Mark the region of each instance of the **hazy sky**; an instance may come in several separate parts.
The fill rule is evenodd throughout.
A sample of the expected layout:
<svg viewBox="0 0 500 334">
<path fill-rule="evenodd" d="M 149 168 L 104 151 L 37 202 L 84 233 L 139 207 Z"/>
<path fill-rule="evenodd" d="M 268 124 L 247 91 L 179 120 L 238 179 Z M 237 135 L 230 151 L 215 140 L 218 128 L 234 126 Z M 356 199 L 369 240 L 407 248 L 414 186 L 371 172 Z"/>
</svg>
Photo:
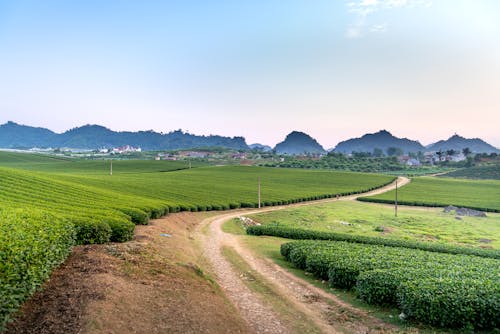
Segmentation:
<svg viewBox="0 0 500 334">
<path fill-rule="evenodd" d="M 104 125 L 114 130 L 153 130 L 166 132 L 180 128 L 196 134 L 244 135 L 249 143 L 259 142 L 274 145 L 293 129 L 307 132 L 328 148 L 343 140 L 385 128 L 396 135 L 420 140 L 424 144 L 449 137 L 455 132 L 467 137 L 480 137 L 500 148 L 500 0 L 370 0 L 326 1 L 304 0 L 160 1 L 48 0 L 40 1 L 0 0 L 0 124 L 10 120 L 25 124 L 47 127 L 59 132 L 88 123 Z"/>
</svg>

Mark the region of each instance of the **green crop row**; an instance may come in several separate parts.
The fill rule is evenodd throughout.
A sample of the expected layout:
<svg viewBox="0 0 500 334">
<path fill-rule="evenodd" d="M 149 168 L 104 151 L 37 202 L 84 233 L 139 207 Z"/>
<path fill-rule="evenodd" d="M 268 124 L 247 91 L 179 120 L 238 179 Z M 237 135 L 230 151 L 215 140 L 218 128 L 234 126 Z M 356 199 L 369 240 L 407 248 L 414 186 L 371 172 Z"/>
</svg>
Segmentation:
<svg viewBox="0 0 500 334">
<path fill-rule="evenodd" d="M 398 190 L 398 203 L 403 205 L 437 207 L 442 207 L 452 205 L 484 211 L 495 212 L 500 212 L 500 180 L 473 180 L 444 178 L 420 177 L 413 179 L 411 183 L 403 187 Z M 374 196 L 359 198 L 358 200 L 362 201 L 393 204 L 395 200 L 395 190 L 386 193 Z"/>
<path fill-rule="evenodd" d="M 221 167 L 203 168 L 165 173 L 151 172 L 151 168 L 145 168 L 145 173 L 132 173 L 137 166 L 131 162 L 125 172 L 112 175 L 81 174 L 77 162 L 66 162 L 76 170 L 72 174 L 69 170 L 64 174 L 35 172 L 4 168 L 0 168 L 0 208 L 37 208 L 74 221 L 77 228 L 77 243 L 100 243 L 110 241 L 127 241 L 133 236 L 134 224 L 146 224 L 151 219 L 155 219 L 171 212 L 221 210 L 258 206 L 255 186 L 259 175 L 266 184 L 262 186 L 262 206 L 288 204 L 308 200 L 322 199 L 340 194 L 355 193 L 375 188 L 391 181 L 392 177 L 363 174 L 276 170 L 265 168 L 237 167 Z M 59 170 L 59 163 L 54 167 Z"/>
<path fill-rule="evenodd" d="M 455 254 L 474 255 L 482 257 L 500 259 L 500 250 L 494 249 L 472 248 L 434 242 L 423 242 L 399 239 L 394 239 L 379 237 L 366 236 L 343 233 L 303 229 L 270 224 L 257 226 L 249 226 L 246 230 L 246 234 L 259 236 L 262 235 L 273 236 L 291 239 L 302 240 L 319 240 L 344 241 L 354 243 L 377 245 L 415 249 L 423 250 L 433 252 Z"/>
<path fill-rule="evenodd" d="M 399 200 L 398 198 L 398 204 L 401 205 L 413 206 L 428 207 L 445 207 L 451 205 L 443 203 L 445 202 L 440 203 L 425 201 L 426 202 L 419 201 L 415 201 Z M 361 197 L 357 199 L 358 201 L 375 203 L 388 204 L 395 204 L 394 200 L 378 198 L 370 197 Z M 482 211 L 489 212 L 493 212 L 500 213 L 500 209 L 480 207 L 476 206 L 466 205 L 459 205 L 462 207 Z"/>
<path fill-rule="evenodd" d="M 34 209 L 23 209 L 7 210 L 0 210 L 0 331 L 4 328 L 10 317 L 19 307 L 49 276 L 52 269 L 58 265 L 68 256 L 75 239 L 75 230 L 72 223 L 58 219 L 52 215 Z"/>
<path fill-rule="evenodd" d="M 445 254 L 412 249 L 340 242 L 307 240 L 282 244 L 281 254 L 298 268 L 306 270 L 323 279 L 327 279 L 331 286 L 344 289 L 354 289 L 360 298 L 368 303 L 397 306 L 410 319 L 442 327 L 457 328 L 473 327 L 484 329 L 498 328 L 500 324 L 500 269 L 499 260 L 466 255 Z"/>
</svg>

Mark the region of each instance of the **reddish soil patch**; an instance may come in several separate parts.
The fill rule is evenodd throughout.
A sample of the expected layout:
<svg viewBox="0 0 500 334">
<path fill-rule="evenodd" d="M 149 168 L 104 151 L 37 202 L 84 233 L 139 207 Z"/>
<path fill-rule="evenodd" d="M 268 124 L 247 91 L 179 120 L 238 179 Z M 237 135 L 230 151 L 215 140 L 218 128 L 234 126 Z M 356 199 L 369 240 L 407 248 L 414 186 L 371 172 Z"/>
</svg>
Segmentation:
<svg viewBox="0 0 500 334">
<path fill-rule="evenodd" d="M 90 301 L 104 298 L 105 286 L 96 285 L 92 278 L 99 274 L 110 270 L 110 263 L 102 258 L 94 256 L 100 246 L 80 246 L 74 248 L 73 252 L 63 265 L 54 271 L 49 281 L 44 284 L 43 289 L 34 295 L 22 308 L 17 319 L 9 325 L 6 333 L 10 334 L 19 333 L 48 334 L 77 333 L 82 326 L 83 310 Z"/>
<path fill-rule="evenodd" d="M 63 265 L 55 271 L 42 290 L 24 305 L 21 316 L 9 327 L 7 333 L 39 333 L 43 334 L 76 333 L 246 333 L 250 330 L 233 305 L 226 299 L 218 286 L 200 269 L 203 265 L 201 252 L 190 238 L 192 229 L 205 216 L 201 214 L 184 214 L 180 213 L 153 222 L 148 226 L 137 226 L 134 240 L 126 243 L 75 247 L 73 253 Z M 170 237 L 160 236 L 167 233 Z"/>
</svg>

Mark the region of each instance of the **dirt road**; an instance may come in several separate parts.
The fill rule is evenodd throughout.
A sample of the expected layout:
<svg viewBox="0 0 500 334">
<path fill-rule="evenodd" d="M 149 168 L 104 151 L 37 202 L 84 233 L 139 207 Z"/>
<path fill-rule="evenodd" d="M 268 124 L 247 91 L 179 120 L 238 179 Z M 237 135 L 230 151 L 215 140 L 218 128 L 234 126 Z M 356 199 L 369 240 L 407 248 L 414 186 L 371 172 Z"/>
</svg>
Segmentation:
<svg viewBox="0 0 500 334">
<path fill-rule="evenodd" d="M 277 265 L 268 260 L 259 257 L 240 242 L 237 236 L 223 232 L 221 228 L 226 221 L 244 215 L 280 210 L 288 208 L 342 200 L 354 200 L 358 197 L 378 194 L 393 190 L 396 186 L 396 182 L 384 187 L 365 193 L 342 197 L 338 199 L 329 199 L 311 202 L 249 210 L 242 210 L 223 214 L 205 219 L 196 229 L 195 238 L 199 239 L 203 245 L 204 253 L 210 264 L 216 278 L 230 300 L 235 304 L 250 327 L 257 333 L 289 333 L 294 331 L 288 324 L 280 319 L 280 315 L 271 308 L 258 293 L 253 292 L 247 287 L 242 279 L 241 273 L 234 269 L 230 262 L 224 255 L 222 251 L 224 247 L 232 247 L 246 261 L 251 268 L 262 275 L 266 284 L 270 284 L 278 294 L 287 298 L 291 307 L 304 314 L 324 333 L 342 333 L 346 332 L 361 333 L 385 333 L 393 331 L 393 327 L 341 301 L 333 295 L 326 292 L 287 272 Z M 405 185 L 411 181 L 404 177 L 399 177 L 397 181 L 398 188 Z"/>
</svg>

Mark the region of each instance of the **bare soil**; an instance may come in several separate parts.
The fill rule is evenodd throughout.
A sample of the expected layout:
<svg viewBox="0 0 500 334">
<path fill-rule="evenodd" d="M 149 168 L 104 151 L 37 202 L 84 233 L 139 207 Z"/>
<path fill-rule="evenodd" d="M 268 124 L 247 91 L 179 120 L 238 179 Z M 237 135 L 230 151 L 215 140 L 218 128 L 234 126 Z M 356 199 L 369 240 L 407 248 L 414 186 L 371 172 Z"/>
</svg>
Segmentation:
<svg viewBox="0 0 500 334">
<path fill-rule="evenodd" d="M 24 305 L 21 316 L 9 326 L 8 334 L 21 333 L 154 333 L 248 333 L 249 329 L 235 308 L 226 298 L 217 284 L 200 269 L 204 266 L 199 249 L 191 238 L 191 230 L 205 217 L 201 214 L 180 213 L 152 222 L 147 226 L 137 226 L 134 240 L 126 243 L 75 247 L 73 252 L 64 265 L 54 271 L 50 279 L 39 292 Z M 162 233 L 172 235 L 165 238 Z"/>
</svg>

